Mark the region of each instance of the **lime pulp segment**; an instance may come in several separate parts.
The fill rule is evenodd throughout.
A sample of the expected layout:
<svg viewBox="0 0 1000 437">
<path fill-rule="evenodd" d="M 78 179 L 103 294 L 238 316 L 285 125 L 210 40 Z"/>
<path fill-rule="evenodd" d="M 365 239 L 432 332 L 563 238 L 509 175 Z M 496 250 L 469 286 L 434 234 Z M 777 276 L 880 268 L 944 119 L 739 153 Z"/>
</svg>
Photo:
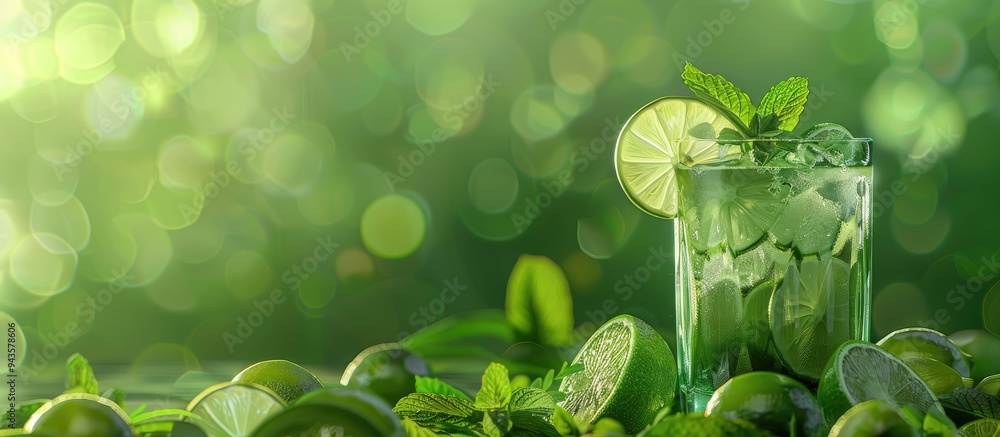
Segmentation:
<svg viewBox="0 0 1000 437">
<path fill-rule="evenodd" d="M 197 423 L 212 437 L 238 437 L 247 436 L 267 417 L 284 409 L 286 404 L 279 396 L 270 390 L 255 384 L 230 382 L 216 385 L 207 389 L 192 401 L 187 410 L 202 418 Z"/>
</svg>

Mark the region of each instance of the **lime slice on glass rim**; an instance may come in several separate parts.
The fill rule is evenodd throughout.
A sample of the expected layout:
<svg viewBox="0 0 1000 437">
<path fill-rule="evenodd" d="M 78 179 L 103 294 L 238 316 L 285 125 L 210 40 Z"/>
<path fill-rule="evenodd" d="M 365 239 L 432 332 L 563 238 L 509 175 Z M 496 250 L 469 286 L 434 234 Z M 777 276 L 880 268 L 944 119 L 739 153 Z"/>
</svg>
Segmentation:
<svg viewBox="0 0 1000 437">
<path fill-rule="evenodd" d="M 186 419 L 197 424 L 212 437 L 240 437 L 249 435 L 266 418 L 283 410 L 287 406 L 279 395 L 266 387 L 251 383 L 239 382 L 226 382 L 209 387 L 193 399 L 186 409 L 199 416 L 200 420 Z"/>
<path fill-rule="evenodd" d="M 819 259 L 813 255 L 802 260 L 798 265 L 790 263 L 784 278 L 773 294 L 770 305 L 769 320 L 774 344 L 779 356 L 788 369 L 797 376 L 811 380 L 818 380 L 830 356 L 844 342 L 850 339 L 849 319 L 850 313 L 850 268 L 846 262 L 836 258 Z"/>
<path fill-rule="evenodd" d="M 934 408 L 941 408 L 940 403 L 922 379 L 912 370 L 896 357 L 884 349 L 866 342 L 852 340 L 841 345 L 827 363 L 818 387 L 817 396 L 826 418 L 838 418 L 854 406 L 867 400 L 878 399 L 898 407 L 910 403 L 924 414 Z"/>
<path fill-rule="evenodd" d="M 678 210 L 677 185 L 674 168 L 678 165 L 690 166 L 721 161 L 718 148 L 713 140 L 696 140 L 690 133 L 693 128 L 710 126 L 716 135 L 724 128 L 736 129 L 737 125 L 730 118 L 729 113 L 695 97 L 663 97 L 646 105 L 633 114 L 623 128 L 616 145 L 616 171 L 619 181 L 630 200 L 639 208 L 650 215 L 667 219 L 676 217 Z"/>
</svg>

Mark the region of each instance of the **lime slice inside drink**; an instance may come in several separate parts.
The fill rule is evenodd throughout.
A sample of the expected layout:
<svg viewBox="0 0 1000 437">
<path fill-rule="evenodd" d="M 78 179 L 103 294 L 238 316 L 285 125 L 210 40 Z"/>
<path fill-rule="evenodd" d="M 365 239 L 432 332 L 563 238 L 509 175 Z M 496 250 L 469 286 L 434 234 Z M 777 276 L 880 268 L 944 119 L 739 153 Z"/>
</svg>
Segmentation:
<svg viewBox="0 0 1000 437">
<path fill-rule="evenodd" d="M 689 239 L 696 250 L 703 251 L 725 243 L 732 251 L 739 253 L 749 248 L 762 239 L 768 229 L 772 228 L 785 208 L 789 186 L 778 181 L 773 175 L 752 170 L 707 170 L 698 175 L 691 175 L 689 171 L 680 172 L 682 178 L 700 178 L 697 182 L 691 181 L 692 190 L 680 193 L 684 196 L 681 203 L 687 205 L 682 213 L 689 224 Z M 689 181 L 682 181 L 685 186 Z"/>
<path fill-rule="evenodd" d="M 1000 436 L 1000 420 L 985 418 L 970 422 L 962 426 L 959 430 L 967 437 L 995 437 Z"/>
<path fill-rule="evenodd" d="M 595 423 L 600 417 L 610 417 L 621 423 L 631 435 L 637 433 L 651 423 L 661 409 L 673 404 L 677 374 L 676 362 L 668 345 L 656 331 L 643 321 L 628 315 L 623 315 L 614 318 L 602 325 L 584 345 L 572 363 L 582 364 L 585 369 L 564 378 L 559 389 L 567 395 L 560 405 L 577 419 L 586 423 Z"/>
<path fill-rule="evenodd" d="M 228 382 L 215 385 L 206 389 L 192 400 L 187 410 L 199 416 L 201 420 L 193 420 L 212 437 L 240 437 L 247 436 L 266 418 L 284 409 L 286 404 L 278 395 L 268 388 L 256 384 L 237 382 Z"/>
<path fill-rule="evenodd" d="M 814 254 L 819 255 L 832 253 L 842 224 L 840 220 L 840 207 L 830 200 L 825 198 L 815 190 L 807 190 L 788 199 L 787 205 L 770 230 L 777 244 L 783 247 L 792 247 L 802 255 Z"/>
<path fill-rule="evenodd" d="M 860 341 L 850 341 L 845 343 L 834 353 L 823 372 L 817 394 L 821 405 L 827 418 L 838 418 L 853 406 L 865 401 L 875 399 L 887 402 L 895 406 L 911 404 L 922 412 L 926 412 L 933 408 L 941 408 L 935 396 L 919 376 L 896 357 L 882 348 Z"/>
<path fill-rule="evenodd" d="M 275 392 L 286 402 L 293 402 L 306 393 L 322 388 L 323 384 L 316 376 L 304 368 L 294 363 L 284 360 L 270 360 L 253 364 L 238 374 L 232 381 L 254 383 L 268 388 Z"/>
<path fill-rule="evenodd" d="M 719 150 L 714 141 L 685 141 L 692 138 L 691 130 L 697 126 L 705 130 L 711 130 L 707 136 L 717 135 L 723 128 L 736 129 L 735 125 L 724 112 L 697 98 L 689 97 L 663 97 L 648 104 L 634 113 L 622 130 L 616 145 L 616 170 L 619 181 L 630 200 L 638 207 L 649 214 L 662 218 L 674 218 L 678 209 L 677 188 L 674 169 L 678 165 L 690 166 L 719 161 Z"/>
<path fill-rule="evenodd" d="M 774 282 L 768 281 L 754 288 L 743 300 L 742 336 L 749 355 L 753 370 L 759 370 L 777 371 L 781 369 L 781 364 L 774 350 L 769 321 L 769 307 L 774 288 Z"/>
<path fill-rule="evenodd" d="M 927 328 L 904 328 L 891 333 L 882 339 L 877 344 L 900 358 L 904 358 L 910 355 L 920 356 L 940 362 L 953 368 L 963 377 L 970 377 L 971 371 L 968 355 L 961 351 L 957 345 L 942 333 Z"/>
<path fill-rule="evenodd" d="M 694 305 L 695 311 L 692 323 L 694 336 L 691 346 L 691 356 L 700 363 L 700 368 L 708 370 L 713 386 L 717 387 L 724 383 L 737 373 L 737 365 L 742 346 L 741 329 L 744 303 L 738 285 L 732 279 L 720 279 L 713 284 L 702 287 L 698 294 Z"/>
<path fill-rule="evenodd" d="M 795 263 L 790 264 L 784 278 L 774 292 L 770 305 L 770 326 L 776 350 L 782 361 L 793 374 L 812 380 L 818 380 L 828 359 L 837 347 L 850 338 L 849 318 L 850 314 L 850 267 L 844 262 L 836 258 L 821 260 L 816 257 L 806 257 L 797 267 Z"/>
</svg>

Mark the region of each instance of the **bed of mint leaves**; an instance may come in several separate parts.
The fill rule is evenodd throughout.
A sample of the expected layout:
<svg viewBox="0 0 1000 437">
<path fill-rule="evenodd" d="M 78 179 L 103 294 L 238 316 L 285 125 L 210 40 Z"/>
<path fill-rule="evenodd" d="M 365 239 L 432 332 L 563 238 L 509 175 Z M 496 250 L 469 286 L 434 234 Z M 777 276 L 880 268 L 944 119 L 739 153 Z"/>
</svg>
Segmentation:
<svg viewBox="0 0 1000 437">
<path fill-rule="evenodd" d="M 693 127 L 689 133 L 695 138 L 717 139 L 720 143 L 737 142 L 746 146 L 751 160 L 758 165 L 763 165 L 780 154 L 786 152 L 794 152 L 794 142 L 776 141 L 782 139 L 796 138 L 792 133 L 798 124 L 809 95 L 808 79 L 804 77 L 790 77 L 771 87 L 756 106 L 751 101 L 749 96 L 721 75 L 705 73 L 687 61 L 681 76 L 684 82 L 697 96 L 716 108 L 728 114 L 731 121 L 737 126 L 736 130 L 725 128 L 717 133 L 706 123 Z"/>
</svg>

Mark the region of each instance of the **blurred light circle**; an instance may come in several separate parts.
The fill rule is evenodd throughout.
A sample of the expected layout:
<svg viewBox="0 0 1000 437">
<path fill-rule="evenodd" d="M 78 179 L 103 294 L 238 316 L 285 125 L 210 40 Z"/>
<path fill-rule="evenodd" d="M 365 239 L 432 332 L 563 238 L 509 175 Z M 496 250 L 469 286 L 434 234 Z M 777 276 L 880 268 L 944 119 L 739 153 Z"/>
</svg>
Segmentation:
<svg viewBox="0 0 1000 437">
<path fill-rule="evenodd" d="M 10 200 L 0 199 L 0 261 L 5 261 L 23 233 L 22 226 L 18 223 L 19 209 L 16 203 Z"/>
<path fill-rule="evenodd" d="M 0 100 L 4 100 L 17 91 L 20 87 L 25 75 L 20 62 L 16 51 L 12 48 L 8 48 L 8 44 L 0 44 L 0 64 L 5 67 L 0 69 Z"/>
<path fill-rule="evenodd" d="M 565 116 L 569 118 L 575 118 L 583 114 L 590 109 L 593 103 L 594 93 L 574 94 L 566 91 L 558 87 L 553 87 L 553 101 L 557 109 Z"/>
<path fill-rule="evenodd" d="M 194 223 L 187 227 L 169 232 L 172 246 L 174 250 L 174 259 L 185 263 L 196 264 L 205 262 L 215 257 L 220 251 L 226 239 L 226 224 L 217 214 L 210 211 L 205 211 Z"/>
<path fill-rule="evenodd" d="M 618 208 L 611 208 L 596 216 L 577 220 L 577 239 L 580 250 L 587 255 L 596 259 L 609 259 L 617 253 L 625 239 L 625 220 Z"/>
<path fill-rule="evenodd" d="M 305 195 L 299 197 L 297 201 L 300 212 L 305 219 L 316 225 L 331 225 L 347 217 L 354 209 L 356 194 L 349 180 L 349 176 L 344 174 L 344 167 L 338 168 L 328 165 L 324 170 L 314 189 Z"/>
<path fill-rule="evenodd" d="M 468 100 L 482 103 L 487 91 L 484 85 L 487 79 L 484 69 L 484 61 L 482 50 L 470 41 L 454 38 L 445 38 L 430 44 L 419 57 L 414 68 L 414 77 L 418 94 L 428 105 L 448 109 L 465 106 Z"/>
<path fill-rule="evenodd" d="M 225 167 L 235 179 L 248 184 L 255 184 L 265 181 L 266 177 L 263 173 L 263 160 L 260 158 L 267 144 L 263 141 L 263 137 L 270 137 L 273 142 L 273 132 L 267 133 L 262 129 L 251 128 L 247 127 L 233 131 L 226 150 L 226 158 Z"/>
<path fill-rule="evenodd" d="M 663 14 L 653 11 L 649 5 L 654 4 L 640 0 L 618 0 L 613 2 L 601 1 L 575 1 L 569 2 L 553 3 L 549 11 L 558 12 L 559 17 L 546 13 L 550 26 L 555 30 L 568 30 L 574 28 L 574 24 L 579 23 L 577 27 L 582 31 L 594 36 L 601 41 L 610 53 L 620 53 L 626 41 L 641 35 L 656 35 L 662 33 L 655 20 Z M 583 10 L 577 19 L 574 8 Z M 668 53 L 660 53 L 657 55 L 670 59 Z M 691 5 L 702 5 L 699 3 L 690 3 Z"/>
<path fill-rule="evenodd" d="M 361 220 L 361 236 L 368 251 L 379 257 L 387 259 L 399 259 L 407 257 L 413 253 L 423 244 L 427 229 L 427 220 L 421 207 L 412 199 L 406 196 L 398 194 L 390 194 L 379 198 L 370 204 L 363 213 Z"/>
<path fill-rule="evenodd" d="M 674 79 L 673 63 L 669 56 L 663 54 L 674 52 L 672 46 L 666 41 L 660 37 L 648 35 L 641 35 L 628 40 L 624 45 L 622 51 L 618 53 L 617 64 L 629 78 L 646 87 L 659 87 Z"/>
<path fill-rule="evenodd" d="M 199 371 L 203 368 L 194 353 L 186 347 L 178 344 L 168 343 L 154 343 L 144 348 L 136 354 L 136 357 L 132 363 L 129 370 L 132 375 L 142 378 L 146 378 L 150 375 L 157 375 L 158 377 L 176 379 L 186 372 L 191 371 Z"/>
<path fill-rule="evenodd" d="M 169 238 L 164 230 L 160 227 L 147 215 L 138 213 L 126 213 L 113 218 L 113 224 L 122 231 L 135 249 L 135 255 L 127 274 L 131 278 L 126 287 L 137 288 L 153 282 L 161 275 L 173 257 L 173 249 Z M 121 265 L 112 267 L 116 269 L 122 269 Z"/>
<path fill-rule="evenodd" d="M 875 334 L 881 336 L 900 328 L 911 326 L 916 326 L 922 321 L 930 318 L 926 300 L 921 290 L 911 283 L 899 282 L 889 285 L 876 293 L 874 297 L 872 313 Z"/>
<path fill-rule="evenodd" d="M 4 338 L 7 339 L 4 343 L 14 347 L 13 351 L 13 366 L 19 369 L 24 362 L 29 350 L 22 325 L 10 315 L 0 310 L 0 325 L 4 330 Z M 5 354 L 6 363 L 11 364 L 10 357 Z M 13 329 L 9 326 L 13 324 Z"/>
<path fill-rule="evenodd" d="M 40 35 L 32 40 L 22 47 L 24 55 L 24 66 L 27 74 L 35 79 L 44 80 L 50 80 L 59 77 L 60 62 L 58 56 L 55 51 L 54 41 L 52 37 L 48 35 Z"/>
<path fill-rule="evenodd" d="M 995 58 L 1000 60 L 1000 0 L 994 0 L 992 7 L 989 10 L 987 14 L 986 35 L 989 46 Z"/>
<path fill-rule="evenodd" d="M 152 55 L 164 57 L 180 54 L 193 45 L 197 44 L 205 28 L 204 17 L 197 4 L 190 0 L 172 0 L 156 2 L 136 2 L 132 4 L 130 27 L 133 36 L 140 46 Z"/>
<path fill-rule="evenodd" d="M 513 167 L 505 160 L 497 158 L 489 158 L 476 165 L 473 169 L 468 181 L 468 193 L 472 202 L 480 211 L 491 214 L 503 212 L 512 206 L 519 191 L 519 182 L 517 174 Z"/>
<path fill-rule="evenodd" d="M 64 62 L 60 64 L 60 77 L 70 83 L 78 85 L 90 85 L 95 83 L 112 73 L 116 69 L 117 65 L 114 58 L 110 58 L 105 63 L 90 69 L 78 69 L 69 65 Z"/>
<path fill-rule="evenodd" d="M 60 16 L 55 29 L 55 47 L 63 65 L 79 70 L 89 70 L 101 66 L 111 59 L 125 38 L 123 26 L 116 12 L 111 8 L 102 4 L 91 2 L 82 2 L 71 6 Z"/>
<path fill-rule="evenodd" d="M 15 113 L 28 122 L 37 123 L 42 123 L 55 119 L 58 113 L 59 103 L 59 97 L 55 87 L 51 81 L 44 81 L 31 86 L 23 87 L 10 98 L 10 104 Z"/>
<path fill-rule="evenodd" d="M 927 24 L 922 34 L 923 50 L 924 55 L 923 64 L 929 72 L 941 80 L 950 81 L 956 78 L 963 70 L 967 61 L 968 51 L 966 39 L 962 31 L 953 22 L 943 19 L 937 19 Z"/>
<path fill-rule="evenodd" d="M 185 91 L 189 107 L 186 112 L 191 123 L 203 133 L 212 134 L 226 132 L 239 127 L 259 108 L 260 77 L 255 66 L 240 52 L 234 35 L 226 30 L 219 33 L 220 50 L 216 53 L 216 58 L 201 77 L 194 81 Z M 280 119 L 274 124 L 287 123 L 288 120 Z M 282 111 L 282 106 L 266 110 Z M 261 121 L 266 125 L 270 116 Z"/>
<path fill-rule="evenodd" d="M 964 77 L 960 80 L 956 94 L 964 112 L 968 119 L 972 119 L 990 110 L 1000 99 L 1000 81 L 996 69 L 986 66 L 978 66 L 968 70 Z"/>
<path fill-rule="evenodd" d="M 335 269 L 337 277 L 340 281 L 345 283 L 366 281 L 374 275 L 375 271 L 375 265 L 370 255 L 366 251 L 356 247 L 348 247 L 340 251 L 335 262 Z"/>
<path fill-rule="evenodd" d="M 54 246 L 47 246 L 47 237 L 38 241 L 49 250 L 55 252 L 63 250 L 63 244 L 68 244 L 74 251 L 79 252 L 85 248 L 90 241 L 91 229 L 89 216 L 83 204 L 75 197 L 71 197 L 68 201 L 60 205 L 50 206 L 33 202 L 30 213 L 31 230 L 36 234 L 51 234 L 59 237 L 60 241 Z"/>
<path fill-rule="evenodd" d="M 189 136 L 181 135 L 166 139 L 160 146 L 157 159 L 158 174 L 161 182 L 168 188 L 181 189 L 193 189 L 200 188 L 202 183 L 209 179 L 214 169 L 214 158 L 212 150 L 202 143 Z"/>
<path fill-rule="evenodd" d="M 102 79 L 93 86 L 87 101 L 87 117 L 91 128 L 98 129 L 102 132 L 105 139 L 116 139 L 126 137 L 135 125 L 141 121 L 145 113 L 145 100 L 150 90 L 143 87 L 138 87 L 130 81 L 120 76 L 112 74 Z"/>
<path fill-rule="evenodd" d="M 386 87 L 382 91 L 373 101 L 362 109 L 362 120 L 368 131 L 376 135 L 387 135 L 397 130 L 402 121 L 404 110 L 403 102 L 398 89 L 391 87 Z"/>
<path fill-rule="evenodd" d="M 950 215 L 945 211 L 938 210 L 936 214 L 924 223 L 913 225 L 906 224 L 894 215 L 891 222 L 892 235 L 901 248 L 913 254 L 927 254 L 939 248 L 949 234 L 951 222 Z"/>
<path fill-rule="evenodd" d="M 910 47 L 917 39 L 919 31 L 917 6 L 915 2 L 909 2 L 902 0 L 888 0 L 880 5 L 874 14 L 874 22 L 876 37 L 885 45 L 894 49 L 905 49 Z"/>
<path fill-rule="evenodd" d="M 608 53 L 601 41 L 591 35 L 580 32 L 568 32 L 561 35 L 554 41 L 550 50 L 550 67 L 553 79 L 557 85 L 563 89 L 572 93 L 581 94 L 591 92 L 603 81 L 606 76 L 610 65 Z"/>
<path fill-rule="evenodd" d="M 268 179 L 292 195 L 299 195 L 307 193 L 319 177 L 323 164 L 323 152 L 312 142 L 295 133 L 286 132 L 265 149 L 262 157 L 263 167 L 263 172 Z"/>
<path fill-rule="evenodd" d="M 125 203 L 138 203 L 146 200 L 156 184 L 157 178 L 157 166 L 156 151 L 152 147 L 129 151 L 119 151 L 105 155 L 95 162 L 101 166 L 99 187 L 99 195 L 105 198 L 117 199 Z M 75 171 L 71 174 L 78 175 L 79 171 Z"/>
<path fill-rule="evenodd" d="M 806 0 L 797 0 L 793 3 L 798 7 L 794 8 L 802 20 L 819 29 L 828 31 L 841 29 L 847 25 L 855 16 L 855 6 L 851 4 L 826 0 L 822 1 Z"/>
<path fill-rule="evenodd" d="M 529 141 L 537 141 L 549 138 L 559 133 L 565 126 L 567 120 L 555 104 L 555 92 L 551 86 L 536 86 L 522 92 L 516 99 L 511 108 L 510 118 L 512 126 L 523 138 Z"/>
<path fill-rule="evenodd" d="M 0 257 L 0 260 L 4 261 L 0 270 L 0 302 L 3 302 L 5 310 L 28 310 L 35 309 L 40 307 L 51 299 L 50 295 L 41 296 L 27 291 L 18 285 L 13 279 L 5 257 Z"/>
<path fill-rule="evenodd" d="M 50 234 L 35 234 L 23 236 L 14 249 L 10 257 L 10 266 L 12 277 L 22 288 L 31 293 L 42 296 L 49 296 L 63 292 L 72 284 L 76 271 L 78 259 L 76 253 L 70 245 L 57 236 Z"/>
<path fill-rule="evenodd" d="M 4 2 L 0 2 L 0 26 L 6 25 L 20 15 L 23 7 L 20 0 L 9 0 Z"/>
<path fill-rule="evenodd" d="M 45 205 L 59 205 L 68 201 L 75 193 L 79 184 L 80 172 L 73 169 L 68 166 L 50 162 L 33 155 L 29 160 L 27 176 L 28 187 L 35 202 Z"/>
<path fill-rule="evenodd" d="M 257 28 L 266 33 L 271 45 L 285 62 L 292 64 L 296 63 L 303 58 L 311 46 L 314 28 L 314 16 L 308 1 L 299 0 L 261 0 L 258 5 L 257 14 Z"/>
<path fill-rule="evenodd" d="M 475 9 L 476 4 L 475 0 L 425 0 L 421 1 L 413 1 L 401 2 L 405 11 L 405 18 L 413 27 L 427 35 L 436 36 L 442 35 L 452 32 L 466 22 Z M 385 9 L 374 12 L 383 16 L 389 16 L 389 19 L 396 19 L 391 15 L 397 13 L 390 9 Z"/>
<path fill-rule="evenodd" d="M 230 179 L 225 179 L 228 174 L 224 172 L 214 172 L 214 179 L 206 182 L 203 186 L 192 189 L 176 189 L 167 187 L 163 184 L 155 184 L 142 203 L 146 206 L 147 217 L 159 228 L 165 230 L 176 230 L 185 228 L 196 222 L 200 217 L 206 206 L 214 202 L 228 185 L 224 186 L 219 182 L 227 182 L 232 183 Z"/>
<path fill-rule="evenodd" d="M 965 117 L 957 100 L 948 90 L 921 71 L 903 71 L 889 67 L 879 76 L 866 96 L 863 108 L 864 124 L 873 138 L 878 138 L 879 146 L 892 150 L 901 155 L 919 158 L 931 153 L 946 154 L 958 148 L 964 138 L 966 127 Z"/>
<path fill-rule="evenodd" d="M 336 294 L 337 286 L 336 282 L 331 275 L 321 274 L 313 274 L 307 280 L 303 281 L 298 291 L 299 299 L 303 306 L 310 309 L 320 309 L 327 306 Z"/>
<path fill-rule="evenodd" d="M 232 255 L 227 261 L 225 271 L 225 282 L 228 289 L 233 295 L 241 299 L 251 299 L 259 296 L 268 290 L 272 277 L 272 271 L 266 259 L 258 253 L 253 251 L 241 251 Z"/>
<path fill-rule="evenodd" d="M 322 82 L 313 89 L 317 98 L 322 99 L 327 107 L 338 112 L 348 112 L 357 110 L 369 104 L 378 94 L 385 83 L 384 78 L 378 75 L 364 60 L 364 53 L 377 49 L 371 44 L 380 44 L 382 40 L 367 38 L 367 45 L 356 45 L 359 41 L 352 29 L 363 27 L 364 22 L 348 19 L 337 19 L 327 23 L 327 29 L 331 29 L 330 39 L 340 45 L 330 48 L 319 57 L 314 73 L 317 81 Z"/>
<path fill-rule="evenodd" d="M 516 138 L 511 140 L 511 149 L 515 166 L 523 173 L 534 179 L 551 179 L 560 180 L 559 185 L 566 185 L 566 181 L 572 183 L 572 176 L 567 177 L 560 172 L 570 171 L 570 165 L 578 165 L 583 156 L 575 154 L 573 145 L 565 135 L 560 135 L 543 141 L 522 141 Z"/>
<path fill-rule="evenodd" d="M 429 144 L 433 144 L 436 146 L 446 141 L 462 127 L 461 124 L 462 120 L 458 120 L 459 124 L 456 126 L 443 126 L 434 116 L 430 109 L 427 105 L 416 105 L 407 111 L 408 119 L 408 123 L 406 135 L 408 141 L 414 145 Z M 412 164 L 425 162 L 429 154 L 414 148 L 409 154 L 418 154 L 422 156 L 423 161 L 418 157 L 409 158 Z"/>
<path fill-rule="evenodd" d="M 601 281 L 603 273 L 599 262 L 582 252 L 577 251 L 570 254 L 561 264 L 574 293 L 591 291 Z"/>
<path fill-rule="evenodd" d="M 1000 336 L 1000 283 L 997 283 L 990 289 L 984 297 L 982 306 L 984 327 L 995 335 Z"/>
</svg>

